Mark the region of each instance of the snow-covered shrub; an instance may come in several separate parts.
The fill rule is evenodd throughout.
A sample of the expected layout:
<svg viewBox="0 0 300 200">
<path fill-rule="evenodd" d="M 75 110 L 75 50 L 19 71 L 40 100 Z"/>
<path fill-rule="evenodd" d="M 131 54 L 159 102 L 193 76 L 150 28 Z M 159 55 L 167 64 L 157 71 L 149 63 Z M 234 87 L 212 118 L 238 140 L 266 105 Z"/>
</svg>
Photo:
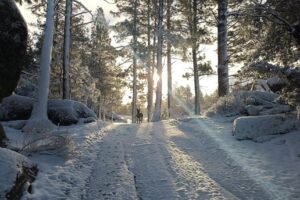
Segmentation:
<svg viewBox="0 0 300 200">
<path fill-rule="evenodd" d="M 227 96 L 219 98 L 219 99 L 216 104 L 215 104 L 206 112 L 206 116 L 210 117 L 216 115 L 224 116 L 229 117 L 238 115 L 245 112 L 244 108 L 246 99 L 242 100 L 242 95 L 239 93 L 234 93 L 236 94 L 231 94 Z"/>
<path fill-rule="evenodd" d="M 67 131 L 53 131 L 52 133 L 41 135 L 42 134 L 32 135 L 24 138 L 22 149 L 21 147 L 20 152 L 25 153 L 46 152 L 50 153 L 52 152 L 63 157 L 68 157 L 72 156 L 75 152 L 75 144 L 71 137 L 69 136 Z"/>
</svg>

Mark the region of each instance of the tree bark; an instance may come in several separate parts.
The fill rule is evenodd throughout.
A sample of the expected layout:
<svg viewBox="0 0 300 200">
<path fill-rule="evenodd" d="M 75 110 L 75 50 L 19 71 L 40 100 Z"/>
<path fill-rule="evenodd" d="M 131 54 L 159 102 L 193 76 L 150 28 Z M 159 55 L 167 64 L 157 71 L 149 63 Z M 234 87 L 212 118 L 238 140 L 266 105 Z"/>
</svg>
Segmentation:
<svg viewBox="0 0 300 200">
<path fill-rule="evenodd" d="M 132 106 L 132 123 L 136 123 L 137 102 L 137 60 L 136 56 L 137 52 L 137 0 L 135 0 L 134 3 L 134 8 L 133 19 L 134 17 L 133 26 L 133 89 Z"/>
<path fill-rule="evenodd" d="M 173 117 L 173 111 L 172 106 L 173 108 L 173 99 L 172 82 L 172 73 L 171 48 L 171 40 L 170 36 L 171 30 L 171 8 L 172 0 L 167 0 L 167 65 L 168 83 L 168 117 L 171 118 Z"/>
<path fill-rule="evenodd" d="M 164 2 L 163 0 L 159 0 L 159 14 L 158 21 L 157 36 L 158 40 L 157 49 L 157 70 L 159 77 L 159 79 L 157 83 L 156 91 L 156 95 L 155 108 L 152 120 L 153 122 L 162 120 L 161 119 L 161 113 L 162 93 L 162 57 L 163 37 L 163 24 L 162 26 L 163 20 L 163 10 Z"/>
<path fill-rule="evenodd" d="M 220 97 L 223 96 L 227 95 L 229 92 L 229 86 L 228 65 L 227 44 L 227 12 L 228 0 L 218 0 L 218 93 Z"/>
<path fill-rule="evenodd" d="M 151 9 L 150 4 L 151 6 L 151 0 L 148 0 L 147 15 L 147 38 L 148 42 L 147 53 L 147 69 L 148 75 L 147 79 L 148 83 L 147 104 L 147 111 L 148 115 L 147 119 L 149 123 L 150 120 L 152 115 L 153 97 L 153 75 L 152 71 L 153 65 L 151 65 L 151 18 Z"/>
<path fill-rule="evenodd" d="M 70 57 L 71 37 L 71 28 L 72 8 L 72 0 L 66 0 L 65 18 L 64 35 L 64 43 L 63 62 L 63 99 L 70 99 L 70 82 L 69 77 L 70 61 Z"/>
<path fill-rule="evenodd" d="M 193 68 L 194 74 L 194 79 L 195 97 L 195 103 L 194 101 L 195 107 L 194 109 L 195 115 L 200 115 L 200 93 L 199 76 L 199 72 L 197 58 L 198 45 L 197 44 L 197 22 L 198 24 L 197 15 L 197 7 L 198 5 L 197 0 L 193 0 L 192 11 L 193 15 L 192 19 L 192 37 L 193 41 L 192 50 Z"/>
</svg>

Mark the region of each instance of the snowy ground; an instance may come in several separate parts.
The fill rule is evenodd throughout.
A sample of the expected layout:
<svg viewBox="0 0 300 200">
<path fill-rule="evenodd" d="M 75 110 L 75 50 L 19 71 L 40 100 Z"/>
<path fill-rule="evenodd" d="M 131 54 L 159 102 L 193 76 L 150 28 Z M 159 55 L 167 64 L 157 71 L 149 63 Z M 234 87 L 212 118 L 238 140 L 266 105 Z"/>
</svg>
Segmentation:
<svg viewBox="0 0 300 200">
<path fill-rule="evenodd" d="M 33 194 L 26 194 L 23 199 L 128 199 L 156 200 L 161 199 L 171 200 L 176 199 L 255 199 L 300 199 L 300 133 L 296 132 L 280 136 L 266 143 L 255 143 L 251 141 L 237 141 L 231 135 L 231 125 L 227 123 L 221 123 L 211 119 L 197 118 L 187 118 L 189 119 L 166 121 L 155 123 L 145 123 L 141 125 L 121 124 L 110 124 L 96 123 L 68 128 L 68 133 L 74 142 L 69 155 L 46 152 L 38 154 L 33 154 L 29 158 L 39 164 L 39 175 L 33 185 Z"/>
</svg>

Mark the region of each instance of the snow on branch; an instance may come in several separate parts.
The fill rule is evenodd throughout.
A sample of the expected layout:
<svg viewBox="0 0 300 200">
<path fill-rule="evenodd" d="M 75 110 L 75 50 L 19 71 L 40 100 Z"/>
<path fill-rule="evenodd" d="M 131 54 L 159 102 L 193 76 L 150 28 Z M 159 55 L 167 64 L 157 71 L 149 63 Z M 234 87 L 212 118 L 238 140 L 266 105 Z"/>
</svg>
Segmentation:
<svg viewBox="0 0 300 200">
<path fill-rule="evenodd" d="M 76 3 L 83 8 L 85 11 L 86 9 L 86 12 L 90 14 L 92 16 L 92 20 L 94 21 L 94 17 L 92 13 L 85 5 L 80 2 L 76 0 L 74 0 L 72 1 Z"/>
<path fill-rule="evenodd" d="M 290 81 L 297 84 L 298 86 L 300 83 L 300 69 L 299 67 L 293 68 L 294 67 L 284 66 L 286 67 L 271 64 L 267 62 L 258 62 L 250 65 L 250 69 L 251 69 L 255 70 L 259 72 L 263 72 L 275 74 L 280 74 L 286 76 L 288 79 Z"/>
</svg>

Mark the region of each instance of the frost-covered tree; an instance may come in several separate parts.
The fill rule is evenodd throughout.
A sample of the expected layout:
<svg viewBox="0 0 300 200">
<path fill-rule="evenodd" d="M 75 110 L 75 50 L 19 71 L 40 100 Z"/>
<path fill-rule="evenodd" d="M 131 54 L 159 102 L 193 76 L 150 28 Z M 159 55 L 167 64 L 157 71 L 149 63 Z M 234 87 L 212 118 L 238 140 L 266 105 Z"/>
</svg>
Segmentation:
<svg viewBox="0 0 300 200">
<path fill-rule="evenodd" d="M 132 77 L 132 117 L 132 122 L 135 123 L 136 121 L 136 114 L 138 95 L 138 67 L 144 65 L 138 63 L 140 60 L 140 55 L 138 47 L 139 45 L 138 41 L 140 25 L 140 17 L 139 19 L 140 11 L 140 0 L 132 0 L 128 1 L 122 0 L 115 0 L 116 5 L 120 11 L 113 13 L 117 16 L 124 15 L 125 19 L 114 26 L 118 34 L 117 42 L 123 42 L 127 43 L 124 45 L 122 50 L 124 51 L 123 57 L 128 61 L 130 59 L 132 61 L 130 65 L 131 71 L 130 73 Z"/>
<path fill-rule="evenodd" d="M 171 118 L 172 118 L 173 114 L 173 101 L 172 78 L 172 62 L 171 51 L 172 45 L 171 41 L 172 23 L 171 19 L 172 15 L 172 6 L 173 0 L 167 0 L 167 40 L 167 65 L 168 83 L 168 117 Z"/>
<path fill-rule="evenodd" d="M 229 36 L 233 38 L 230 42 L 230 51 L 233 51 L 230 59 L 235 59 L 232 61 L 243 62 L 248 64 L 262 60 L 271 61 L 283 65 L 292 65 L 296 64 L 299 58 L 300 25 L 299 15 L 300 3 L 298 0 L 279 1 L 273 0 L 262 1 L 256 0 L 252 0 L 250 1 L 244 1 L 236 5 L 234 10 L 229 12 L 230 20 L 234 22 L 235 26 L 233 26 L 234 29 L 230 28 Z"/>
<path fill-rule="evenodd" d="M 63 99 L 70 99 L 70 82 L 69 78 L 70 74 L 70 58 L 71 38 L 71 31 L 72 11 L 72 5 L 73 1 L 71 0 L 66 0 L 65 11 L 65 16 L 64 35 L 63 62 Z"/>
<path fill-rule="evenodd" d="M 44 35 L 40 59 L 39 81 L 38 88 L 38 97 L 37 101 L 34 105 L 31 116 L 29 120 L 23 129 L 26 132 L 39 132 L 37 133 L 46 132 L 51 130 L 55 127 L 48 118 L 47 111 L 47 106 L 49 90 L 50 74 L 50 69 L 52 54 L 54 27 L 55 2 L 56 0 L 47 0 L 47 11 Z"/>
<path fill-rule="evenodd" d="M 194 80 L 195 102 L 194 110 L 194 114 L 199 115 L 201 111 L 200 104 L 201 91 L 200 89 L 199 76 L 207 71 L 206 67 L 209 63 L 205 60 L 205 56 L 201 50 L 201 45 L 211 44 L 213 39 L 211 35 L 211 27 L 210 21 L 211 15 L 210 11 L 211 7 L 210 1 L 204 0 L 203 1 L 191 0 L 186 1 L 184 0 L 179 0 L 176 6 L 177 11 L 182 20 L 178 20 L 176 23 L 179 31 L 183 33 L 184 39 L 180 47 L 183 49 L 182 56 L 185 61 L 191 61 L 193 64 L 193 74 L 187 73 L 188 77 L 193 76 Z"/>
<path fill-rule="evenodd" d="M 117 55 L 119 52 L 111 45 L 111 41 L 109 27 L 108 23 L 106 21 L 102 8 L 98 8 L 95 14 L 95 20 L 92 25 L 92 31 L 90 44 L 89 51 L 91 52 L 88 56 L 89 68 L 93 77 L 96 79 L 96 88 L 99 92 L 97 98 L 93 101 L 93 105 L 96 109 L 100 115 L 104 116 L 105 113 L 115 111 L 117 106 L 121 104 L 123 94 L 122 90 L 124 86 L 124 75 L 123 71 L 120 66 L 116 64 Z"/>
</svg>

